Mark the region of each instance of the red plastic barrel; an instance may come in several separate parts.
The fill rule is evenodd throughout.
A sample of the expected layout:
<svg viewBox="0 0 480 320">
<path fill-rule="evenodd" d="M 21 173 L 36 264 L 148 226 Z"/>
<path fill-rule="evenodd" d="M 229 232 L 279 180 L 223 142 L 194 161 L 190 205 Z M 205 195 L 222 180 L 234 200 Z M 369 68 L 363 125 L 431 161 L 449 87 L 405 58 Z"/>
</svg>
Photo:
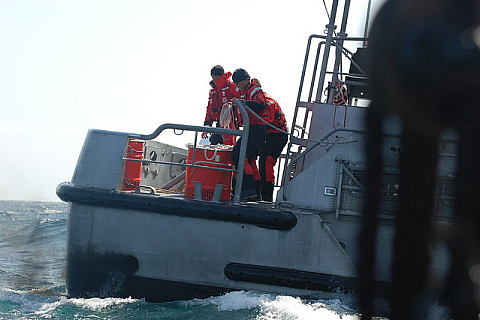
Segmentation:
<svg viewBox="0 0 480 320">
<path fill-rule="evenodd" d="M 126 190 L 135 190 L 136 187 L 139 186 L 141 179 L 141 171 L 142 163 L 138 161 L 133 161 L 125 160 L 125 171 L 123 189 Z M 139 140 L 129 140 L 127 145 L 126 158 L 131 159 L 143 159 L 144 151 L 144 142 Z"/>
<path fill-rule="evenodd" d="M 186 167 L 186 176 L 184 192 L 185 196 L 193 198 L 195 195 L 195 182 L 202 182 L 202 200 L 212 200 L 217 183 L 223 185 L 220 200 L 223 201 L 227 201 L 231 199 L 232 176 L 232 172 L 228 171 L 224 171 L 205 168 L 191 167 Z M 216 146 L 203 147 L 199 145 L 194 153 L 194 150 L 193 145 L 188 145 L 187 164 L 192 164 L 194 154 L 195 154 L 195 164 L 215 168 L 231 169 L 233 166 L 233 152 L 231 148 Z"/>
</svg>

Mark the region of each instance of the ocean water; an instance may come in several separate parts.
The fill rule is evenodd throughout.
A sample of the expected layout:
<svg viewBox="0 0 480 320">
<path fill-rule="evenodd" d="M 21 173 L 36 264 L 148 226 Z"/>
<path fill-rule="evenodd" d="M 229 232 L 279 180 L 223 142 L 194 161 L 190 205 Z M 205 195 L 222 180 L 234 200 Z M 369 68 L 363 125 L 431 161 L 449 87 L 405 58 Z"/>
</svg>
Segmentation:
<svg viewBox="0 0 480 320">
<path fill-rule="evenodd" d="M 355 296 L 343 293 L 326 294 L 324 298 L 315 300 L 303 300 L 297 297 L 246 291 L 231 292 L 222 296 L 166 303 L 149 303 L 140 299 L 100 298 L 82 299 L 70 299 L 65 296 L 65 271 L 67 203 L 57 202 L 0 201 L 0 319 L 192 319 L 267 320 L 276 319 L 293 320 L 298 319 L 351 320 L 360 318 L 355 309 Z M 435 320 L 447 319 L 443 307 L 433 306 L 429 319 Z"/>
</svg>

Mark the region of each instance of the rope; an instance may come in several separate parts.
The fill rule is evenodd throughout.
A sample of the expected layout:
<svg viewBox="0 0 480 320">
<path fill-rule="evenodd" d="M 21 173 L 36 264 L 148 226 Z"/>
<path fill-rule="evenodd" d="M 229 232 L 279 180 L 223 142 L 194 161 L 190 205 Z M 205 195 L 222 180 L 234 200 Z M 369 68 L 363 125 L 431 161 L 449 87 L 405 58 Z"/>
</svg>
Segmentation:
<svg viewBox="0 0 480 320">
<path fill-rule="evenodd" d="M 205 148 L 204 151 L 204 156 L 207 161 L 210 161 L 214 159 L 217 153 L 217 148 L 214 148 L 214 152 L 212 157 L 210 159 L 207 155 L 207 148 Z M 197 161 L 196 163 L 198 163 Z"/>
<path fill-rule="evenodd" d="M 329 13 L 325 0 L 323 0 L 323 4 L 328 18 L 330 21 L 330 17 Z"/>
<path fill-rule="evenodd" d="M 219 118 L 219 123 L 220 127 L 225 128 L 236 128 L 234 121 L 235 116 L 234 115 L 234 107 L 232 102 L 226 102 L 222 107 Z M 228 135 L 222 134 L 222 139 L 224 140 L 224 144 L 230 144 L 235 143 L 235 140 L 233 135 Z"/>
<path fill-rule="evenodd" d="M 233 119 L 233 106 L 231 102 L 230 102 L 223 104 L 221 111 L 219 121 L 221 127 L 224 128 L 228 128 Z"/>
</svg>

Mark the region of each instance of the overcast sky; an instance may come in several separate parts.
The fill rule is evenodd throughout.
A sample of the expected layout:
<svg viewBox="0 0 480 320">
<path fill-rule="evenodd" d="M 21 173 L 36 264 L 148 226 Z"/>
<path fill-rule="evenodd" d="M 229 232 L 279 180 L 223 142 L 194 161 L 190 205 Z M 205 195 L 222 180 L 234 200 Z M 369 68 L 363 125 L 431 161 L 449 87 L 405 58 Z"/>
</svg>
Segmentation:
<svg viewBox="0 0 480 320">
<path fill-rule="evenodd" d="M 0 0 L 0 147 L 0 200 L 58 200 L 54 190 L 60 182 L 70 180 L 87 131 L 91 128 L 147 134 L 153 132 L 160 124 L 168 122 L 202 125 L 208 96 L 211 67 L 219 63 L 229 72 L 241 67 L 262 81 L 263 89 L 280 102 L 289 122 L 292 118 L 308 36 L 312 34 L 322 34 L 328 21 L 322 0 L 278 1 L 274 0 L 32 0 Z M 358 17 L 358 21 L 349 22 L 349 35 L 364 35 L 360 26 L 368 0 L 353 0 L 351 9 Z M 330 11 L 331 0 L 325 0 Z"/>
</svg>

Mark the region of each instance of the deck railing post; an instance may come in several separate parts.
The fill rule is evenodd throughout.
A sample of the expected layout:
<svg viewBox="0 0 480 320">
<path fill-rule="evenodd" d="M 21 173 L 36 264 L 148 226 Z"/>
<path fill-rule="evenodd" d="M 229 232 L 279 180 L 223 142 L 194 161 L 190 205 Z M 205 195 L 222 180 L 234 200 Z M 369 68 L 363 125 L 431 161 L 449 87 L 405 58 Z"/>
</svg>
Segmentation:
<svg viewBox="0 0 480 320">
<path fill-rule="evenodd" d="M 236 183 L 235 186 L 234 199 L 233 203 L 237 206 L 240 202 L 240 198 L 243 181 L 243 177 L 245 162 L 246 151 L 248 142 L 249 132 L 249 119 L 248 114 L 244 106 L 245 101 L 239 100 L 235 100 L 235 103 L 239 110 L 242 116 L 243 124 L 243 128 L 241 137 L 242 141 L 239 154 Z"/>
</svg>

